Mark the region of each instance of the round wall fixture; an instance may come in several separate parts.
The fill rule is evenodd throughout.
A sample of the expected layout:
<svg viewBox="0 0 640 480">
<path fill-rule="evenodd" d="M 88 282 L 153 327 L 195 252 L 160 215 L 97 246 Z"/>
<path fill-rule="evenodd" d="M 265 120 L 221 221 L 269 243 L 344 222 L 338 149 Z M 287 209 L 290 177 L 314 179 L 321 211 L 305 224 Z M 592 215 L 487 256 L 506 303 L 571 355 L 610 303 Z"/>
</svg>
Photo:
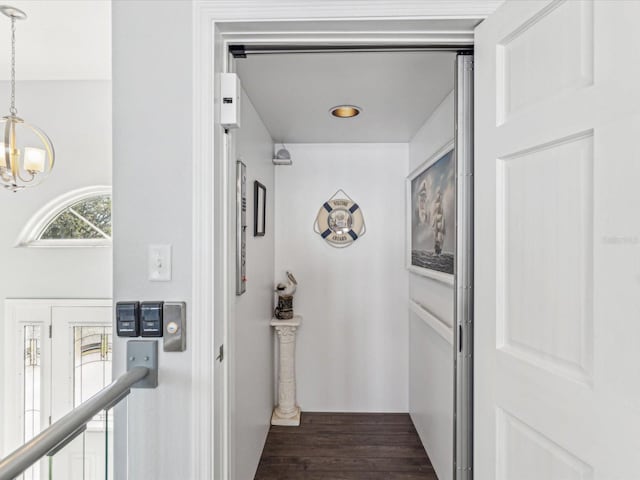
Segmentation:
<svg viewBox="0 0 640 480">
<path fill-rule="evenodd" d="M 366 229 L 362 212 L 358 204 L 353 201 L 344 191 L 340 190 L 321 206 L 318 212 L 314 226 L 314 231 L 322 237 L 331 246 L 340 248 L 349 246 L 359 238 L 365 234 Z M 341 193 L 345 197 L 337 196 Z"/>
<path fill-rule="evenodd" d="M 362 110 L 361 108 L 353 105 L 338 105 L 330 109 L 330 114 L 335 117 L 340 118 L 352 118 L 360 114 Z"/>
</svg>

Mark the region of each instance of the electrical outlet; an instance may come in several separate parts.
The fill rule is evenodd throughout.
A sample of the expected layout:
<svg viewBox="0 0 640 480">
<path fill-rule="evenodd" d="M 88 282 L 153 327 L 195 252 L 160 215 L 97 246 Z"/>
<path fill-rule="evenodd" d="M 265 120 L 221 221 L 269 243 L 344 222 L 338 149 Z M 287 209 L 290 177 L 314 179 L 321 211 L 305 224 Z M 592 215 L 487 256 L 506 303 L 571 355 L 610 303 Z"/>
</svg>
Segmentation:
<svg viewBox="0 0 640 480">
<path fill-rule="evenodd" d="M 170 281 L 172 268 L 171 261 L 171 245 L 148 245 L 148 279 L 151 281 Z"/>
</svg>

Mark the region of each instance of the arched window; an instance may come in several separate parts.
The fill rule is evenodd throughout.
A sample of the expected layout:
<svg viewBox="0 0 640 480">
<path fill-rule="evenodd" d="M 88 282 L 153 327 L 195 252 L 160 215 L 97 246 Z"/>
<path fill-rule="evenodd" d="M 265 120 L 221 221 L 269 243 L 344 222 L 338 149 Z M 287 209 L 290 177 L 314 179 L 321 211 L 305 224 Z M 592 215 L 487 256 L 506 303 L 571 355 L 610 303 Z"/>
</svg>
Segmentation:
<svg viewBox="0 0 640 480">
<path fill-rule="evenodd" d="M 101 187 L 84 188 L 70 192 L 52 201 L 38 212 L 28 223 L 23 230 L 17 242 L 17 246 L 106 246 L 111 244 L 111 187 Z"/>
<path fill-rule="evenodd" d="M 79 201 L 68 207 L 58 214 L 43 230 L 37 240 L 57 240 L 80 239 L 111 239 L 111 195 L 101 195 L 87 198 Z"/>
</svg>

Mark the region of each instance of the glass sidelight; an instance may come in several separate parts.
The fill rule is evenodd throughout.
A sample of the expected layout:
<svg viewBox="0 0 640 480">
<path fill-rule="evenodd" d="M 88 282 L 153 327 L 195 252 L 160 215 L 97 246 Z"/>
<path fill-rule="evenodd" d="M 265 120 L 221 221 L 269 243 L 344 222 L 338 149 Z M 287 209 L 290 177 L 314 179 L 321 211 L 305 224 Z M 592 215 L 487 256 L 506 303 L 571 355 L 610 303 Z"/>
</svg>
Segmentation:
<svg viewBox="0 0 640 480">
<path fill-rule="evenodd" d="M 28 441 L 41 431 L 41 412 L 42 408 L 41 401 L 41 353 L 42 327 L 38 325 L 28 325 L 23 327 L 23 357 L 24 361 L 22 366 L 23 386 L 23 403 L 22 407 L 23 417 L 23 442 Z M 40 479 L 40 465 L 36 464 L 25 472 L 22 478 L 25 480 L 36 480 Z"/>
</svg>

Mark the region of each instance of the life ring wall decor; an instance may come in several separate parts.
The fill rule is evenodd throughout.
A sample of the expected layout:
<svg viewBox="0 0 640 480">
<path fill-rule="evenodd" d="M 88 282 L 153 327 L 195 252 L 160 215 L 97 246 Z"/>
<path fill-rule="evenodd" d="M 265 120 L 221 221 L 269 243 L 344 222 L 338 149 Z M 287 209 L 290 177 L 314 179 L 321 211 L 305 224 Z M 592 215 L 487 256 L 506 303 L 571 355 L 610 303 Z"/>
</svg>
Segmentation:
<svg viewBox="0 0 640 480">
<path fill-rule="evenodd" d="M 366 233 L 366 228 L 362 211 L 358 204 L 354 201 L 342 190 L 338 190 L 331 198 L 322 205 L 318 212 L 314 226 L 314 231 L 320 235 L 328 244 L 334 247 L 341 248 L 349 246 Z M 337 197 L 340 193 L 346 198 Z"/>
</svg>

